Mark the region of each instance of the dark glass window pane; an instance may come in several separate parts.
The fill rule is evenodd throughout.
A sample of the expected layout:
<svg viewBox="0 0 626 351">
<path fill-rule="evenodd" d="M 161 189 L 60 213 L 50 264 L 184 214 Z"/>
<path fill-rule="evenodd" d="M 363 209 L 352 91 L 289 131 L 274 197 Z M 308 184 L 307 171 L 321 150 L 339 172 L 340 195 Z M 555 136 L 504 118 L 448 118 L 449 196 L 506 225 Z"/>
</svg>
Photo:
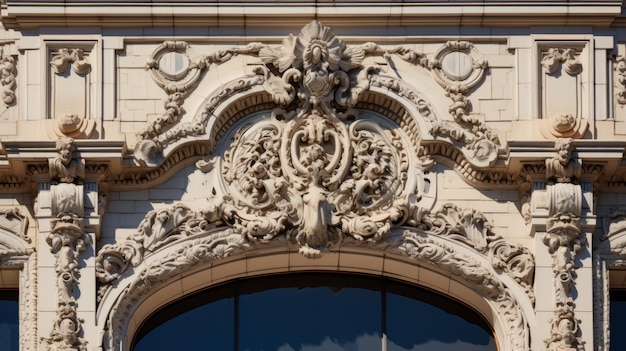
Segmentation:
<svg viewBox="0 0 626 351">
<path fill-rule="evenodd" d="M 0 291 L 0 350 L 15 351 L 19 351 L 19 325 L 18 302 L 18 291 Z"/>
<path fill-rule="evenodd" d="M 417 300 L 423 296 L 416 296 L 412 298 L 392 293 L 387 293 L 387 325 L 388 351 L 418 350 L 423 351 L 450 351 L 454 350 L 473 351 L 497 351 L 496 343 L 491 332 L 482 326 L 475 323 L 478 318 L 474 312 L 455 302 L 449 300 L 445 301 L 432 301 L 433 296 L 429 297 L 425 292 L 424 301 Z M 464 319 L 461 315 L 472 313 L 472 321 Z"/>
<path fill-rule="evenodd" d="M 146 334 L 135 344 L 134 351 L 175 350 L 234 350 L 234 298 L 227 298 L 197 307 L 163 322 Z"/>
<path fill-rule="evenodd" d="M 382 328 L 381 323 L 381 301 L 380 292 L 363 289 L 349 288 L 334 289 L 327 287 L 310 287 L 301 289 L 291 288 L 273 289 L 258 293 L 240 296 L 240 331 L 239 338 L 241 351 L 335 351 L 343 350 L 360 351 L 379 351 L 381 347 Z"/>
<path fill-rule="evenodd" d="M 622 290 L 612 290 L 610 296 L 610 350 L 623 350 L 626 344 L 626 333 L 622 332 L 626 329 L 626 291 Z"/>
</svg>

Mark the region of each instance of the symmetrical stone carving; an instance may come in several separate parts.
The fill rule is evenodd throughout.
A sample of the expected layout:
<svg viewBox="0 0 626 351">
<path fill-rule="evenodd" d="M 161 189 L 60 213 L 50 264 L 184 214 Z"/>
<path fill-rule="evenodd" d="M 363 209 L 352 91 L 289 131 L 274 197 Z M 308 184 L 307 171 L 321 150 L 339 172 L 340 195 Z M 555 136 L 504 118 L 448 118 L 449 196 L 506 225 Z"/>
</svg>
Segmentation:
<svg viewBox="0 0 626 351">
<path fill-rule="evenodd" d="M 288 230 L 273 232 L 265 229 L 277 230 L 278 214 L 259 218 L 258 222 L 246 228 L 256 233 L 261 230 L 266 236 L 250 238 L 250 234 L 242 233 L 240 226 L 224 219 L 231 218 L 236 211 L 232 201 L 226 198 L 212 198 L 202 211 L 195 212 L 183 205 L 176 205 L 170 208 L 151 212 L 140 225 L 137 233 L 132 235 L 126 240 L 114 245 L 105 245 L 97 255 L 97 277 L 103 285 L 100 296 L 127 271 L 143 262 L 147 262 L 140 271 L 135 271 L 130 284 L 125 287 L 109 318 L 109 333 L 104 345 L 105 349 L 117 350 L 128 313 L 133 309 L 137 301 L 158 285 L 200 264 L 224 257 L 259 246 L 263 240 L 267 244 L 286 245 L 285 241 L 278 238 Z M 404 233 L 401 240 L 386 237 L 385 244 L 366 240 L 367 245 L 405 254 L 412 258 L 434 264 L 458 276 L 494 303 L 504 317 L 512 349 L 527 349 L 529 340 L 526 323 L 518 302 L 513 297 L 495 272 L 501 271 L 507 273 L 529 291 L 534 265 L 533 257 L 527 249 L 509 243 L 492 232 L 483 215 L 475 210 L 463 210 L 453 205 L 446 205 L 434 214 L 427 210 L 415 211 L 404 224 L 415 229 L 404 229 L 400 226 L 393 226 Z M 455 250 L 445 242 L 453 242 L 471 249 L 486 262 L 491 262 L 491 267 Z M 293 214 L 287 205 L 283 210 L 285 218 Z M 174 246 L 178 241 L 183 243 L 174 250 L 164 248 Z M 358 238 L 351 236 L 346 241 L 360 242 Z M 260 192 L 254 201 L 265 199 Z M 203 163 L 203 167 L 212 168 L 214 164 Z M 149 259 L 153 254 L 158 259 Z M 169 252 L 163 256 L 159 252 Z"/>
<path fill-rule="evenodd" d="M 551 321 L 551 336 L 545 342 L 548 351 L 569 350 L 584 350 L 584 342 L 580 336 L 579 319 L 575 318 L 574 283 L 576 275 L 575 259 L 586 244 L 584 236 L 581 232 L 580 218 L 582 209 L 582 190 L 580 185 L 574 184 L 580 177 L 581 164 L 579 160 L 571 157 L 573 146 L 570 139 L 558 139 L 555 144 L 555 148 L 558 154 L 556 158 L 546 159 L 546 178 L 557 183 L 547 186 L 549 202 L 549 218 L 547 219 L 546 232 L 542 239 L 553 259 L 552 267 L 554 276 L 555 300 L 554 317 Z"/>
<path fill-rule="evenodd" d="M 76 315 L 75 289 L 78 283 L 79 273 L 78 267 L 80 254 L 85 250 L 89 240 L 84 231 L 82 215 L 84 211 L 83 198 L 83 183 L 85 172 L 84 160 L 73 158 L 75 147 L 74 139 L 64 138 L 57 141 L 58 156 L 49 160 L 50 179 L 56 184 L 51 185 L 52 202 L 51 206 L 53 219 L 51 223 L 51 230 L 46 240 L 56 259 L 55 270 L 57 274 L 58 303 L 57 318 L 50 336 L 42 339 L 44 346 L 50 351 L 73 350 L 86 351 L 86 342 L 79 336 L 82 332 L 81 321 Z"/>
<path fill-rule="evenodd" d="M 573 147 L 573 143 L 571 139 L 557 139 L 555 142 L 555 148 L 557 152 L 557 158 L 550 158 L 546 159 L 546 179 L 558 183 L 565 183 L 576 182 L 580 179 L 582 167 L 582 162 L 576 158 L 572 158 Z"/>
<path fill-rule="evenodd" d="M 543 127 L 541 130 L 542 135 L 547 139 L 564 138 L 571 138 L 578 139 L 582 138 L 587 131 L 589 124 L 587 120 L 580 117 L 581 116 L 576 117 L 571 114 L 565 114 L 548 117 L 550 118 L 542 119 Z"/>
<path fill-rule="evenodd" d="M 49 160 L 50 177 L 52 182 L 71 184 L 80 184 L 84 178 L 85 172 L 85 167 L 83 159 L 72 158 L 76 147 L 74 139 L 70 138 L 62 138 L 57 140 L 56 145 L 58 156 Z"/>
<path fill-rule="evenodd" d="M 93 119 L 89 119 L 81 118 L 78 114 L 66 113 L 58 115 L 51 123 L 48 123 L 48 128 L 47 132 L 49 137 L 54 138 L 61 138 L 65 137 L 78 138 L 89 138 L 93 133 L 95 131 L 96 123 Z"/>
<path fill-rule="evenodd" d="M 141 162 L 151 166 L 158 165 L 160 153 L 169 145 L 176 141 L 189 136 L 198 136 L 206 133 L 206 123 L 215 104 L 235 92 L 246 90 L 255 85 L 262 85 L 275 104 L 298 114 L 298 118 L 314 110 L 320 116 L 335 116 L 340 119 L 353 118 L 353 109 L 363 92 L 374 86 L 391 89 L 403 98 L 408 98 L 421 111 L 425 109 L 431 114 L 429 107 L 415 92 L 395 78 L 382 76 L 377 66 L 362 66 L 366 56 L 384 56 L 389 60 L 392 54 L 425 67 L 428 61 L 420 54 L 405 48 L 385 50 L 374 43 L 368 43 L 358 46 L 348 46 L 329 29 L 315 20 L 302 29 L 298 36 L 288 36 L 279 47 L 256 43 L 221 51 L 212 55 L 189 60 L 186 77 L 195 77 L 194 69 L 203 69 L 213 63 L 222 63 L 237 55 L 248 55 L 257 56 L 263 64 L 258 67 L 256 76 L 242 78 L 234 82 L 235 87 L 221 90 L 215 97 L 210 98 L 204 112 L 192 122 L 172 127 L 182 117 L 182 102 L 197 78 L 169 78 L 159 73 L 159 58 L 165 53 L 186 53 L 187 44 L 180 42 L 167 42 L 158 47 L 147 65 L 158 84 L 170 92 L 164 117 L 158 119 L 138 135 L 139 142 L 135 148 L 135 157 Z M 469 55 L 472 60 L 472 74 L 457 81 L 449 89 L 455 102 L 451 111 L 458 125 L 438 120 L 435 115 L 430 116 L 437 122 L 428 132 L 433 136 L 451 138 L 462 146 L 467 157 L 477 165 L 484 166 L 492 163 L 500 150 L 498 137 L 477 118 L 468 115 L 466 92 L 469 87 L 477 83 L 486 65 L 484 60 L 477 58 L 472 45 L 466 42 L 451 43 L 439 56 L 444 62 L 449 55 Z M 441 62 L 435 60 L 434 70 L 440 72 Z"/>
<path fill-rule="evenodd" d="M 78 74 L 86 74 L 91 68 L 88 58 L 85 54 L 83 49 L 78 48 L 74 49 L 62 48 L 54 53 L 50 62 L 51 67 L 56 74 L 61 74 L 65 73 L 70 65 L 73 71 Z"/>
<path fill-rule="evenodd" d="M 576 55 L 576 50 L 569 48 L 565 49 L 559 48 L 550 48 L 544 55 L 541 61 L 541 64 L 547 74 L 554 74 L 562 64 L 565 73 L 572 75 L 576 75 L 582 72 L 582 64 Z"/>
</svg>

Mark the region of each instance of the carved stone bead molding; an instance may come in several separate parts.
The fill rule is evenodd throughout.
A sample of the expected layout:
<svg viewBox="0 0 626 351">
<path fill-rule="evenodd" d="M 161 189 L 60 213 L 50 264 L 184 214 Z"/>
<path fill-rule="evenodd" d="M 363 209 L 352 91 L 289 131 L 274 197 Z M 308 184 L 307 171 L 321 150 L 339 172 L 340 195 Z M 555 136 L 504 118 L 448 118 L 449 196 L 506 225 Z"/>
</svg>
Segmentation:
<svg viewBox="0 0 626 351">
<path fill-rule="evenodd" d="M 15 104 L 15 94 L 17 70 L 16 66 L 17 62 L 17 55 L 10 52 L 11 47 L 13 43 L 8 43 L 0 44 L 1 48 L 0 55 L 0 83 L 2 87 L 1 94 L 2 99 L 5 105 L 8 106 Z"/>
<path fill-rule="evenodd" d="M 207 122 L 218 105 L 234 94 L 260 86 L 271 96 L 274 104 L 300 116 L 308 114 L 331 115 L 341 119 L 355 118 L 354 106 L 360 101 L 360 97 L 373 86 L 394 91 L 399 97 L 408 98 L 420 112 L 428 111 L 438 122 L 426 131 L 433 137 L 449 138 L 459 144 L 468 158 L 477 165 L 484 167 L 494 162 L 501 148 L 497 136 L 478 119 L 466 115 L 468 100 L 458 88 L 453 92 L 455 124 L 446 122 L 436 117 L 426 102 L 417 98 L 417 93 L 401 81 L 394 78 L 381 76 L 379 67 L 375 65 L 365 67 L 363 63 L 366 56 L 383 56 L 389 60 L 392 54 L 423 66 L 427 61 L 422 55 L 406 48 L 397 48 L 393 50 L 385 50 L 373 43 L 347 47 L 329 28 L 314 20 L 303 28 L 298 36 L 289 35 L 278 47 L 257 43 L 252 43 L 246 46 L 221 51 L 203 58 L 190 60 L 189 67 L 208 67 L 214 63 L 222 63 L 237 55 L 257 56 L 263 64 L 258 66 L 255 71 L 256 75 L 244 77 L 229 83 L 208 99 L 204 112 L 196 116 L 191 123 L 176 124 L 182 115 L 182 104 L 191 84 L 174 85 L 166 103 L 166 113 L 138 134 L 138 143 L 135 148 L 135 157 L 140 163 L 150 166 L 158 165 L 163 150 L 178 140 L 189 137 L 196 137 L 206 134 Z M 158 72 L 157 65 L 163 53 L 180 53 L 186 45 L 177 42 L 160 46 L 147 64 L 151 72 Z M 465 43 L 458 48 L 463 56 Z M 160 74 L 158 79 L 165 80 L 164 76 Z"/>
<path fill-rule="evenodd" d="M 285 240 L 275 235 L 264 244 L 243 235 L 237 227 L 226 220 L 231 206 L 221 199 L 212 199 L 203 211 L 195 212 L 183 205 L 151 212 L 141 224 L 138 232 L 119 244 L 103 246 L 96 259 L 98 278 L 105 288 L 123 276 L 131 280 L 117 297 L 108 318 L 108 332 L 103 342 L 103 350 L 119 350 L 122 343 L 124 326 L 128 317 L 141 299 L 159 285 L 199 265 L 228 256 L 239 254 L 260 245 L 286 245 Z M 498 315 L 503 317 L 507 343 L 506 350 L 528 350 L 529 338 L 527 322 L 522 311 L 521 302 L 511 294 L 511 285 L 504 284 L 499 272 L 504 271 L 514 278 L 519 277 L 530 285 L 535 260 L 526 249 L 512 245 L 492 233 L 482 214 L 472 210 L 462 210 L 452 205 L 446 205 L 443 209 L 434 213 L 427 212 L 415 215 L 411 223 L 404 223 L 404 228 L 399 226 L 384 242 L 366 242 L 361 244 L 393 253 L 401 253 L 416 260 L 434 264 L 456 276 L 485 297 L 498 311 Z M 140 271 L 127 272 L 132 267 L 138 267 L 140 263 L 144 263 Z M 459 252 L 459 247 L 465 250 L 473 256 Z M 411 225 L 415 229 L 408 229 L 405 225 Z"/>
<path fill-rule="evenodd" d="M 82 49 L 78 48 L 74 49 L 62 48 L 53 53 L 50 63 L 52 69 L 54 73 L 59 74 L 65 73 L 70 65 L 74 72 L 81 75 L 88 73 L 92 69 L 88 59 L 88 55 Z"/>
<path fill-rule="evenodd" d="M 576 49 L 550 48 L 543 56 L 541 64 L 546 74 L 554 74 L 562 65 L 565 72 L 570 75 L 577 75 L 582 72 L 582 63 L 578 59 Z"/>
</svg>

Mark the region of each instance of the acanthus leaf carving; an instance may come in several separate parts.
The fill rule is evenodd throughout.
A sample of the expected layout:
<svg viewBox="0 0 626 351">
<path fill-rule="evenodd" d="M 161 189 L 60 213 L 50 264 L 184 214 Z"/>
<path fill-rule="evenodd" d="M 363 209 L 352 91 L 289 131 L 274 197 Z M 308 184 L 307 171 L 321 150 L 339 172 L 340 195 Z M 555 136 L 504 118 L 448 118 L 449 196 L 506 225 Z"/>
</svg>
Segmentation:
<svg viewBox="0 0 626 351">
<path fill-rule="evenodd" d="M 399 250 L 409 257 L 420 261 L 424 261 L 450 272 L 466 281 L 473 288 L 497 305 L 500 312 L 505 318 L 510 346 L 516 350 L 524 350 L 528 349 L 529 338 L 525 328 L 526 323 L 520 308 L 508 290 L 497 278 L 493 272 L 474 258 L 458 252 L 454 249 L 430 236 L 406 230 L 400 243 Z"/>
</svg>

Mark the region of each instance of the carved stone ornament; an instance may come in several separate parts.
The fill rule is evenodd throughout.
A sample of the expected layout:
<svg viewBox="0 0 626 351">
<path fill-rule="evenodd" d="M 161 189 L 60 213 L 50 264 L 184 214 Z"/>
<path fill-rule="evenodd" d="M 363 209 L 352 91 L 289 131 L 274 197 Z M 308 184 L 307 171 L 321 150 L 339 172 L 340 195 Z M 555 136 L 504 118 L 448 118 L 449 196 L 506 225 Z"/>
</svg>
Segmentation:
<svg viewBox="0 0 626 351">
<path fill-rule="evenodd" d="M 6 106 L 14 105 L 15 99 L 16 77 L 17 71 L 16 67 L 17 59 L 17 55 L 10 55 L 7 53 L 5 53 L 4 46 L 0 58 L 0 83 L 2 87 L 1 94 L 2 100 Z"/>
<path fill-rule="evenodd" d="M 50 63 L 52 69 L 55 74 L 62 74 L 66 72 L 70 66 L 74 72 L 80 75 L 83 75 L 89 72 L 91 68 L 87 55 L 82 49 L 78 48 L 74 49 L 62 48 L 53 53 Z"/>
<path fill-rule="evenodd" d="M 85 173 L 85 169 L 84 160 L 73 158 L 73 153 L 76 148 L 74 139 L 70 138 L 61 138 L 57 140 L 56 145 L 58 156 L 49 160 L 50 177 L 52 182 L 65 183 L 82 183 Z"/>
<path fill-rule="evenodd" d="M 301 228 L 287 222 L 298 213 L 288 206 L 281 206 L 282 210 L 275 209 L 269 215 L 244 223 L 235 218 L 238 209 L 228 197 L 215 197 L 200 211 L 194 211 L 181 204 L 168 208 L 150 212 L 140 225 L 137 233 L 114 245 L 106 245 L 100 250 L 96 259 L 96 272 L 101 284 L 100 298 L 104 297 L 108 289 L 123 277 L 130 280 L 116 300 L 108 321 L 109 329 L 103 345 L 104 350 L 119 350 L 126 318 L 140 300 L 159 285 L 199 265 L 266 245 L 287 245 L 284 236 L 299 232 Z M 501 237 L 494 234 L 482 214 L 474 210 L 464 210 L 450 204 L 435 213 L 417 207 L 397 224 L 390 224 L 393 232 L 378 241 L 365 241 L 354 234 L 344 238 L 344 243 L 362 245 L 408 256 L 416 260 L 434 264 L 458 277 L 490 301 L 503 317 L 510 350 L 527 350 L 529 344 L 527 325 L 518 300 L 514 298 L 499 276 L 502 271 L 519 282 L 523 290 L 530 292 L 529 299 L 533 299 L 531 286 L 534 267 L 533 255 L 525 248 L 508 243 Z M 455 246 L 474 253 L 470 255 L 456 251 Z M 308 257 L 314 248 L 309 247 L 301 251 Z M 136 268 L 143 262 L 142 269 L 129 272 L 131 267 Z M 354 213 L 345 206 L 342 213 Z M 252 201 L 263 200 L 263 194 L 259 196 Z M 338 231 L 330 226 L 329 231 Z"/>
<path fill-rule="evenodd" d="M 626 211 L 623 209 L 614 209 L 606 216 L 602 218 L 602 226 L 603 230 L 602 235 L 598 237 L 598 241 L 594 246 L 594 268 L 595 272 L 594 281 L 594 320 L 594 332 L 596 349 L 601 349 L 608 350 L 610 347 L 610 337 L 612 333 L 609 323 L 610 299 L 609 291 L 610 293 L 609 269 L 613 268 L 622 269 L 626 266 Z"/>
<path fill-rule="evenodd" d="M 20 350 L 29 351 L 34 351 L 38 350 L 37 330 L 37 308 L 38 298 L 37 275 L 37 254 L 33 248 L 29 245 L 31 238 L 27 236 L 28 218 L 23 215 L 18 208 L 9 209 L 0 210 L 0 266 L 7 266 L 20 269 L 20 306 L 19 310 L 20 316 L 19 336 L 20 346 Z"/>
<path fill-rule="evenodd" d="M 90 137 L 95 130 L 96 124 L 96 120 L 81 117 L 76 114 L 63 114 L 58 116 L 53 120 L 48 120 L 47 133 L 49 137 L 54 139 L 66 137 L 77 139 L 85 139 Z"/>
<path fill-rule="evenodd" d="M 587 131 L 589 124 L 587 120 L 580 117 L 575 117 L 570 114 L 565 115 L 561 115 L 546 119 L 542 119 L 543 124 L 543 128 L 540 130 L 545 139 L 568 138 L 578 139 L 582 138 Z"/>
<path fill-rule="evenodd" d="M 574 301 L 576 270 L 575 262 L 577 256 L 587 244 L 585 238 L 581 231 L 580 217 L 582 210 L 583 200 L 581 185 L 571 183 L 580 180 L 581 165 L 580 160 L 571 157 L 573 145 L 570 139 L 559 139 L 554 143 L 559 157 L 546 159 L 546 178 L 556 183 L 546 187 L 549 200 L 546 232 L 542 239 L 552 257 L 552 266 L 555 297 L 554 317 L 551 321 L 550 338 L 545 340 L 546 350 L 551 351 L 567 350 L 572 351 L 580 351 L 585 350 L 579 326 L 580 321 L 575 317 L 575 305 Z"/>
<path fill-rule="evenodd" d="M 467 41 L 449 41 L 434 53 L 432 60 L 430 60 L 429 65 L 435 74 L 435 76 L 440 84 L 445 87 L 453 85 L 464 85 L 469 89 L 473 88 L 483 77 L 488 66 L 487 62 L 474 47 L 473 44 Z"/>
<path fill-rule="evenodd" d="M 616 99 L 618 103 L 622 105 L 626 104 L 626 57 L 619 55 L 615 61 L 614 68 L 617 77 L 616 82 L 617 82 L 616 87 Z"/>
<path fill-rule="evenodd" d="M 31 238 L 27 234 L 28 222 L 28 218 L 24 216 L 18 208 L 14 208 L 12 209 L 8 209 L 0 210 L 0 229 L 15 234 L 26 242 L 31 243 Z"/>
<path fill-rule="evenodd" d="M 394 56 L 424 65 L 428 62 L 422 55 L 406 48 L 384 49 L 374 43 L 349 46 L 335 36 L 331 29 L 314 20 L 303 28 L 298 36 L 291 35 L 284 39 L 281 46 L 272 46 L 259 43 L 254 43 L 194 59 L 189 59 L 188 77 L 194 69 L 208 69 L 211 65 L 225 62 L 237 55 L 246 55 L 258 57 L 262 63 L 255 68 L 255 75 L 243 77 L 225 85 L 213 96 L 209 97 L 203 112 L 190 122 L 178 124 L 184 112 L 182 105 L 193 84 L 189 81 L 172 79 L 172 85 L 165 86 L 169 96 L 166 102 L 166 113 L 138 134 L 138 142 L 133 153 L 139 162 L 149 166 L 156 166 L 160 162 L 163 151 L 172 144 L 186 138 L 197 138 L 207 133 L 207 124 L 217 106 L 234 94 L 260 87 L 270 96 L 275 106 L 299 117 L 308 116 L 318 116 L 323 119 L 332 118 L 343 120 L 355 118 L 357 112 L 354 108 L 361 100 L 364 93 L 378 88 L 381 92 L 392 92 L 399 98 L 408 100 L 420 114 L 426 115 L 428 127 L 423 132 L 423 137 L 447 139 L 459 146 L 470 162 L 481 167 L 492 164 L 501 150 L 497 136 L 476 117 L 467 115 L 468 100 L 465 96 L 466 88 L 452 89 L 450 93 L 455 103 L 451 108 L 456 124 L 437 119 L 429 105 L 408 85 L 394 77 L 381 75 L 380 68 L 374 64 L 365 66 L 366 56 L 382 56 L 389 60 Z M 157 48 L 147 67 L 163 81 L 163 75 L 158 73 L 158 56 L 164 53 L 183 53 L 187 45 L 180 42 L 168 42 Z M 462 44 L 457 53 L 465 50 Z"/>
<path fill-rule="evenodd" d="M 85 174 L 84 160 L 72 157 L 76 148 L 74 140 L 70 138 L 63 138 L 58 140 L 56 144 L 58 156 L 49 160 L 50 179 L 52 183 L 50 187 L 52 216 L 56 217 L 51 221 L 51 231 L 45 239 L 55 257 L 55 271 L 57 275 L 57 283 L 58 303 L 57 318 L 49 338 L 42 338 L 42 343 L 47 351 L 76 350 L 81 351 L 86 350 L 86 343 L 81 336 L 82 330 L 81 321 L 76 315 L 76 308 L 75 289 L 78 283 L 79 273 L 79 257 L 86 249 L 89 239 L 85 234 L 83 221 L 84 209 L 83 181 Z"/>
<path fill-rule="evenodd" d="M 582 63 L 578 60 L 577 53 L 575 49 L 550 48 L 543 56 L 541 64 L 546 74 L 554 74 L 562 65 L 563 69 L 567 74 L 575 76 L 582 72 Z"/>
<path fill-rule="evenodd" d="M 575 182 L 580 179 L 582 170 L 582 162 L 577 158 L 573 158 L 572 154 L 574 150 L 574 145 L 572 139 L 557 139 L 555 142 L 555 149 L 558 157 L 546 159 L 546 179 L 559 183 L 566 183 Z"/>
</svg>

